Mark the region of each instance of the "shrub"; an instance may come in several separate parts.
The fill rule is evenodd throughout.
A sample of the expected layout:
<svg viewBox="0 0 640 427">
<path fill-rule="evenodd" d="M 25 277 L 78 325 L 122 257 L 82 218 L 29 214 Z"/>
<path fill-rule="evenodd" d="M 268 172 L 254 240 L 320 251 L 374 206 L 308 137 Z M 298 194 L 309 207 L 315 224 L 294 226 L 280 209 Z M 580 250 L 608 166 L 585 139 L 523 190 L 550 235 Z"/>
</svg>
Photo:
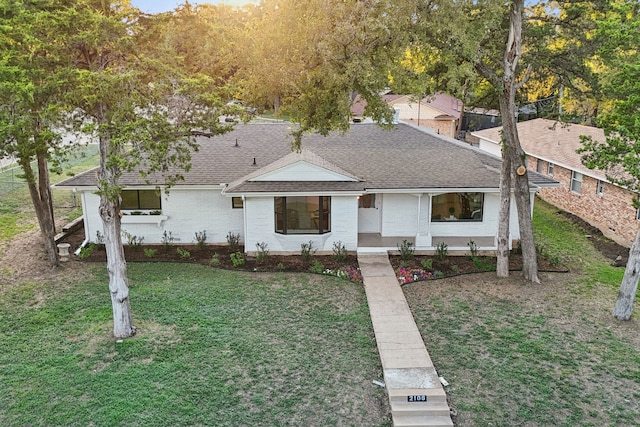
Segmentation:
<svg viewBox="0 0 640 427">
<path fill-rule="evenodd" d="M 280 271 L 284 270 L 285 268 L 284 264 L 281 262 L 280 262 L 276 265 L 276 269 Z"/>
<path fill-rule="evenodd" d="M 313 243 L 314 242 L 310 241 L 307 243 L 301 243 L 301 256 L 303 260 L 303 261 L 308 262 L 310 261 L 312 256 L 316 253 L 317 249 L 313 249 Z"/>
<path fill-rule="evenodd" d="M 442 260 L 447 256 L 448 252 L 448 246 L 446 243 L 442 242 L 436 245 L 436 257 L 438 260 Z"/>
<path fill-rule="evenodd" d="M 338 262 L 342 262 L 346 261 L 348 253 L 345 246 L 341 241 L 337 241 L 333 243 L 333 253 L 334 259 Z"/>
<path fill-rule="evenodd" d="M 96 247 L 100 249 L 104 249 L 105 245 L 104 236 L 98 229 L 96 232 Z"/>
<path fill-rule="evenodd" d="M 310 269 L 311 272 L 319 274 L 322 274 L 324 270 L 324 266 L 320 261 L 316 260 L 309 269 Z"/>
<path fill-rule="evenodd" d="M 472 240 L 470 240 L 467 245 L 469 246 L 470 250 L 470 256 L 473 258 L 477 257 L 479 253 L 479 249 L 475 242 Z"/>
<path fill-rule="evenodd" d="M 460 270 L 459 266 L 456 264 L 452 264 L 450 267 L 451 270 L 456 273 Z"/>
<path fill-rule="evenodd" d="M 431 270 L 433 267 L 433 260 L 430 258 L 426 259 L 422 259 L 420 262 L 420 263 L 424 269 L 429 270 Z"/>
<path fill-rule="evenodd" d="M 209 264 L 214 267 L 218 267 L 220 264 L 219 254 L 218 253 L 214 253 L 212 256 L 210 261 Z"/>
<path fill-rule="evenodd" d="M 238 233 L 234 233 L 230 231 L 227 235 L 226 238 L 227 244 L 228 242 L 229 250 L 232 252 L 237 252 L 240 246 L 240 234 Z"/>
<path fill-rule="evenodd" d="M 144 251 L 145 255 L 149 258 L 153 258 L 157 251 L 157 249 L 147 248 L 145 248 Z"/>
<path fill-rule="evenodd" d="M 195 232 L 195 239 L 197 243 L 198 248 L 202 250 L 203 249 L 205 248 L 206 244 L 207 235 L 206 234 L 206 230 L 204 230 L 200 232 Z"/>
<path fill-rule="evenodd" d="M 183 259 L 189 259 L 191 255 L 189 251 L 181 248 L 177 248 L 176 251 L 177 254 Z"/>
<path fill-rule="evenodd" d="M 562 258 L 557 254 L 553 254 L 555 255 L 548 257 L 549 261 L 552 266 L 559 266 L 562 262 Z"/>
<path fill-rule="evenodd" d="M 169 250 L 172 245 L 174 241 L 174 239 L 172 235 L 172 232 L 170 231 L 165 230 L 163 233 L 161 241 L 162 245 L 165 250 Z"/>
<path fill-rule="evenodd" d="M 144 237 L 139 237 L 130 233 L 125 231 L 123 233 L 127 241 L 127 245 L 132 246 L 134 250 L 138 250 L 142 244 L 144 240 Z"/>
<path fill-rule="evenodd" d="M 413 242 L 411 242 L 405 239 L 399 244 L 397 244 L 397 247 L 400 253 L 400 259 L 403 260 L 409 260 L 414 258 L 414 255 L 415 249 L 413 246 Z"/>
<path fill-rule="evenodd" d="M 434 277 L 438 279 L 441 278 L 445 277 L 444 273 L 441 271 L 435 271 L 433 274 Z"/>
<path fill-rule="evenodd" d="M 472 260 L 473 264 L 475 268 L 481 271 L 489 271 L 494 270 L 494 266 L 489 262 L 485 259 L 480 257 L 473 257 Z"/>
<path fill-rule="evenodd" d="M 88 258 L 92 253 L 94 249 L 95 245 L 94 243 L 91 243 L 86 246 L 83 247 L 82 246 L 78 255 L 79 258 L 82 259 Z"/>
<path fill-rule="evenodd" d="M 256 245 L 257 252 L 256 255 L 256 263 L 258 264 L 262 264 L 266 262 L 268 258 L 269 254 L 268 245 L 266 242 L 257 242 Z"/>
<path fill-rule="evenodd" d="M 238 251 L 230 254 L 230 258 L 234 267 L 238 267 L 244 265 L 245 261 L 244 257 L 242 253 Z"/>
</svg>

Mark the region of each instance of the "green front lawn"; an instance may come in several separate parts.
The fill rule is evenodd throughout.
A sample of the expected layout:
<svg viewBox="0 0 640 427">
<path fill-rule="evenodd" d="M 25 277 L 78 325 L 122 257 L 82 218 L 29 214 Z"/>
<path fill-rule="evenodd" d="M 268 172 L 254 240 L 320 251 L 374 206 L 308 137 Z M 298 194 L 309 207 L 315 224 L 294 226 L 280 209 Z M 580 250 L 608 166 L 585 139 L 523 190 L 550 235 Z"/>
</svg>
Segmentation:
<svg viewBox="0 0 640 427">
<path fill-rule="evenodd" d="M 567 426 L 639 426 L 640 419 L 640 301 L 636 304 L 635 319 L 629 322 L 616 321 L 611 315 L 624 269 L 611 267 L 595 250 L 582 231 L 548 205 L 537 201 L 534 219 L 537 242 L 547 253 L 560 256 L 573 269 L 572 273 L 541 273 L 542 284 L 536 285 L 524 282 L 516 272 L 507 280 L 497 280 L 493 273 L 405 285 L 404 290 L 437 371 L 451 384 L 447 388 L 456 416 L 457 426 Z"/>
<path fill-rule="evenodd" d="M 7 242 L 24 231 L 33 229 L 38 227 L 35 211 L 26 183 L 18 176 L 22 174 L 22 170 L 18 166 L 12 165 L 13 172 L 0 171 L 0 184 L 4 182 L 10 182 L 15 179 L 15 185 L 0 187 L 0 243 Z M 74 148 L 72 156 L 62 166 L 64 171 L 59 174 L 54 172 L 50 173 L 50 183 L 56 183 L 94 167 L 99 164 L 98 148 L 94 145 L 80 146 Z M 71 221 L 82 215 L 79 197 L 74 198 L 73 193 L 69 190 L 54 189 L 52 193 L 55 219 L 67 222 Z"/>
<path fill-rule="evenodd" d="M 256 274 L 224 271 L 193 264 L 153 263 L 133 263 L 129 265 L 132 307 L 138 335 L 118 343 L 111 338 L 111 307 L 106 285 L 107 276 L 103 266 L 82 264 L 66 267 L 47 283 L 25 283 L 0 293 L 0 384 L 0 425 L 83 426 L 87 425 L 168 426 L 214 425 L 219 426 L 332 426 L 389 426 L 385 391 L 374 386 L 372 380 L 381 378 L 381 369 L 362 286 L 338 278 L 304 274 Z"/>
</svg>

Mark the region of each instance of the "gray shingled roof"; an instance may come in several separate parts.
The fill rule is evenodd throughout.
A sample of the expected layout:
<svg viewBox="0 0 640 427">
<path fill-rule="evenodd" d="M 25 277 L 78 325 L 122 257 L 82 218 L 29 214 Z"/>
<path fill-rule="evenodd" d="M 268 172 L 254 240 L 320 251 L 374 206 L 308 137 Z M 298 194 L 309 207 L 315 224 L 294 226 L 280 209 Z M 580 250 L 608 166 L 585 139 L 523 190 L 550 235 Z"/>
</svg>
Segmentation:
<svg viewBox="0 0 640 427">
<path fill-rule="evenodd" d="M 332 133 L 327 137 L 306 134 L 303 138 L 303 147 L 335 167 L 359 178 L 363 182 L 301 182 L 295 183 L 277 182 L 243 182 L 253 173 L 281 159 L 291 153 L 290 124 L 240 124 L 230 133 L 209 138 L 199 137 L 200 152 L 193 154 L 191 170 L 177 186 L 217 186 L 222 183 L 235 183 L 234 192 L 299 191 L 306 188 L 310 191 L 348 191 L 372 189 L 499 188 L 500 159 L 461 142 L 429 133 L 406 124 L 400 124 L 390 131 L 385 130 L 374 124 L 357 124 L 344 134 Z M 89 171 L 58 184 L 65 187 L 96 186 L 95 171 Z M 144 180 L 134 173 L 125 173 L 120 182 L 126 186 L 145 185 Z"/>
</svg>

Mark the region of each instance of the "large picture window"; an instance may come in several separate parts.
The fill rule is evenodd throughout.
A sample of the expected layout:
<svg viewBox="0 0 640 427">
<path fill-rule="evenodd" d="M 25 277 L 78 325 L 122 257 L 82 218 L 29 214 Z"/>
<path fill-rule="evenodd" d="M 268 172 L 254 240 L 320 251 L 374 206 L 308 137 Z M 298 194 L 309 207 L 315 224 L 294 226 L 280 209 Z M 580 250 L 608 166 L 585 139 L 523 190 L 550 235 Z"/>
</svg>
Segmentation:
<svg viewBox="0 0 640 427">
<path fill-rule="evenodd" d="M 432 201 L 432 221 L 482 221 L 483 215 L 483 209 L 484 193 L 472 192 L 467 192 L 463 193 L 447 193 L 433 196 Z"/>
<path fill-rule="evenodd" d="M 157 210 L 161 209 L 161 198 L 159 193 L 155 190 L 123 190 L 121 194 L 122 200 L 121 205 L 121 209 L 126 210 Z"/>
<path fill-rule="evenodd" d="M 320 234 L 330 232 L 330 216 L 331 198 L 324 196 L 291 196 L 289 197 L 277 197 L 274 199 L 275 209 L 275 232 L 285 234 Z"/>
</svg>

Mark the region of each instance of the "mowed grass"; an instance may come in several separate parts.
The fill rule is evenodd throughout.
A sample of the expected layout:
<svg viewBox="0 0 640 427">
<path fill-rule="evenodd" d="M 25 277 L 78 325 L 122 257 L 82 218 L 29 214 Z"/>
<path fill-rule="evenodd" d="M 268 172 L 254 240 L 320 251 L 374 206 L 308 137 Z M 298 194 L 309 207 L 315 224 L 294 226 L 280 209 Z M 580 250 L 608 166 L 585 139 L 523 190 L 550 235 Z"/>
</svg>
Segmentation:
<svg viewBox="0 0 640 427">
<path fill-rule="evenodd" d="M 68 426 L 103 425 L 149 426 L 389 426 L 385 391 L 374 386 L 372 380 L 381 378 L 381 369 L 362 287 L 338 278 L 303 274 L 256 274 L 222 271 L 198 265 L 163 263 L 131 263 L 129 269 L 132 308 L 138 335 L 118 343 L 111 336 L 111 306 L 107 288 L 107 276 L 103 267 L 83 264 L 70 280 L 64 273 L 46 283 L 25 283 L 0 294 L 0 419 L 0 425 Z"/>
<path fill-rule="evenodd" d="M 456 425 L 464 426 L 640 426 L 640 313 L 636 304 L 635 318 L 629 322 L 617 322 L 611 315 L 624 269 L 611 267 L 595 250 L 582 231 L 548 205 L 537 200 L 534 217 L 537 242 L 550 252 L 561 256 L 572 268 L 572 274 L 549 273 L 542 275 L 543 284 L 537 285 L 526 283 L 516 275 L 508 280 L 498 280 L 490 273 L 459 279 L 411 284 L 404 287 L 410 305 L 439 374 L 444 376 L 451 385 L 447 387 L 456 415 Z"/>
<path fill-rule="evenodd" d="M 23 183 L 11 191 L 0 194 L 0 243 L 8 241 L 22 232 L 33 229 L 38 227 L 35 212 L 27 186 Z M 96 146 L 81 146 L 74 149 L 75 154 L 63 166 L 63 170 L 60 174 L 52 172 L 50 178 L 51 183 L 57 183 L 74 175 L 99 165 L 99 157 Z M 79 196 L 74 205 L 73 194 L 70 190 L 53 189 L 55 219 L 70 221 L 82 215 Z M 22 170 L 16 168 L 14 174 L 21 174 Z M 7 180 L 10 178 L 0 177 L 0 180 Z"/>
</svg>

